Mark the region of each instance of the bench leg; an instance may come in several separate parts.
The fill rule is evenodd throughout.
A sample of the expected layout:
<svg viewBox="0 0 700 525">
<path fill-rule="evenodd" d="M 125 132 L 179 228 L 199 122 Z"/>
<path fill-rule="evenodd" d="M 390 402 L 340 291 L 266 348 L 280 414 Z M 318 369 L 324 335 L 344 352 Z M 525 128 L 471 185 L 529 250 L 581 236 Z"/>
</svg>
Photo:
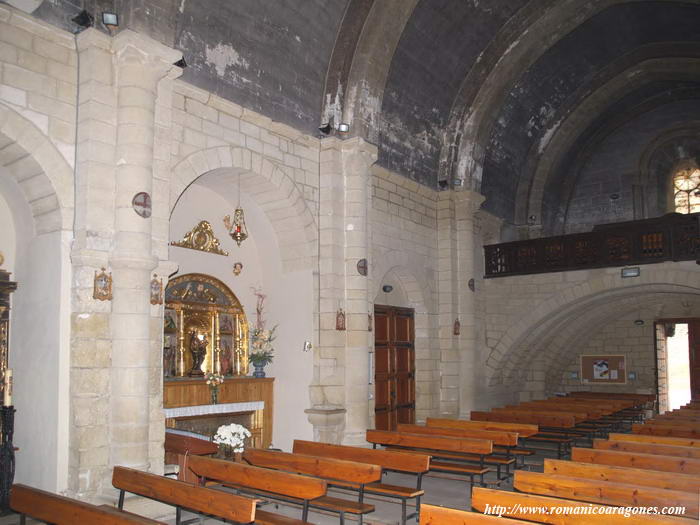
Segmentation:
<svg viewBox="0 0 700 525">
<path fill-rule="evenodd" d="M 416 498 L 416 522 L 419 522 L 420 516 L 420 505 L 421 497 L 419 494 Z M 422 483 L 423 473 L 419 473 L 417 477 L 417 490 L 421 490 Z"/>
<path fill-rule="evenodd" d="M 406 498 L 402 498 L 402 518 L 401 523 L 402 525 L 406 525 L 406 507 L 407 505 Z"/>
<path fill-rule="evenodd" d="M 306 522 L 308 517 L 309 505 L 308 500 L 305 500 L 303 504 L 302 513 L 302 521 Z"/>
<path fill-rule="evenodd" d="M 180 525 L 181 523 L 181 509 L 178 505 L 176 508 L 176 525 Z"/>
<path fill-rule="evenodd" d="M 118 502 L 118 508 L 119 510 L 123 510 L 124 500 L 125 495 L 125 491 L 124 490 L 120 490 L 120 492 Z"/>
<path fill-rule="evenodd" d="M 344 525 L 345 521 L 344 520 L 344 513 L 342 510 L 339 515 L 339 523 L 340 525 Z M 362 516 L 363 515 L 360 515 L 360 520 Z M 306 521 L 305 519 L 304 521 Z"/>
<path fill-rule="evenodd" d="M 19 525 L 26 525 L 26 516 L 25 514 L 21 514 L 20 517 Z"/>
</svg>

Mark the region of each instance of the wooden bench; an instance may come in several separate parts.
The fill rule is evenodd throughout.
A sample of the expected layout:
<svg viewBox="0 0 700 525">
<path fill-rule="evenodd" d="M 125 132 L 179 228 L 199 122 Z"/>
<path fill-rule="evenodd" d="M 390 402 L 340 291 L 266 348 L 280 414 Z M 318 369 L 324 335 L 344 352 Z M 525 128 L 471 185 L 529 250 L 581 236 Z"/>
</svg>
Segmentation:
<svg viewBox="0 0 700 525">
<path fill-rule="evenodd" d="M 421 487 L 423 475 L 429 471 L 431 456 L 423 454 L 372 449 L 322 443 L 300 440 L 295 440 L 293 444 L 293 453 L 313 456 L 334 458 L 379 465 L 385 471 L 392 471 L 416 475 L 416 488 L 406 487 L 378 482 L 365 484 L 365 493 L 374 494 L 399 499 L 402 507 L 402 522 L 409 518 L 418 516 L 421 507 L 420 500 L 424 492 Z M 407 500 L 416 499 L 416 513 L 408 516 L 406 514 Z M 338 485 L 353 488 L 351 484 L 344 483 Z"/>
<path fill-rule="evenodd" d="M 656 470 L 697 475 L 700 474 L 700 460 L 669 456 L 660 456 L 652 454 L 648 454 L 625 452 L 609 450 L 601 450 L 582 448 L 573 448 L 571 457 L 572 461 L 628 467 L 640 468 L 648 470 Z"/>
<path fill-rule="evenodd" d="M 10 502 L 10 508 L 20 515 L 20 524 L 25 525 L 27 516 L 56 525 L 70 525 L 96 523 L 103 525 L 165 525 L 162 522 L 122 512 L 116 509 L 100 507 L 21 484 L 15 484 L 11 487 Z"/>
<path fill-rule="evenodd" d="M 632 427 L 632 433 L 637 434 L 644 434 L 679 437 L 700 439 L 700 428 L 696 428 L 685 426 L 678 424 L 651 424 L 645 423 L 643 424 L 634 424 Z"/>
<path fill-rule="evenodd" d="M 656 443 L 676 446 L 693 447 L 700 447 L 700 439 L 675 437 L 671 436 L 661 436 L 641 434 L 619 434 L 615 433 L 608 436 L 608 441 L 622 441 L 646 443 Z"/>
<path fill-rule="evenodd" d="M 186 466 L 188 457 L 192 455 L 212 455 L 218 453 L 218 446 L 210 441 L 172 432 L 173 431 L 166 431 L 164 444 L 166 463 L 173 462 L 178 464 L 178 479 L 182 481 L 196 482 L 196 478 Z"/>
<path fill-rule="evenodd" d="M 125 467 L 115 466 L 113 470 L 112 485 L 120 491 L 118 509 L 123 510 L 125 493 L 128 492 L 174 506 L 176 507 L 176 524 L 181 524 L 181 512 L 183 508 L 197 512 L 243 523 L 250 523 L 254 521 L 256 513 L 256 500 L 198 486 L 185 482 Z"/>
<path fill-rule="evenodd" d="M 337 512 L 342 516 L 346 513 L 360 516 L 360 524 L 362 520 L 362 515 L 374 512 L 374 506 L 363 502 L 365 485 L 374 482 L 381 481 L 382 471 L 381 466 L 344 460 L 316 457 L 312 456 L 259 449 L 247 449 L 243 455 L 243 460 L 253 466 L 307 475 L 326 480 L 328 484 L 337 483 L 351 484 L 358 487 L 359 495 L 358 501 L 354 502 L 326 495 L 311 502 L 311 506 Z"/>
<path fill-rule="evenodd" d="M 615 441 L 596 439 L 593 443 L 593 449 L 625 451 L 626 452 L 652 454 L 666 456 L 672 456 L 685 457 L 695 459 L 700 459 L 700 448 L 649 443 L 645 443 L 624 441 Z"/>
<path fill-rule="evenodd" d="M 471 430 L 453 429 L 406 424 L 398 424 L 396 430 L 401 433 L 407 433 L 464 438 L 483 439 L 489 440 L 493 442 L 493 453 L 484 457 L 484 463 L 488 465 L 496 465 L 497 469 L 497 477 L 501 480 L 501 467 L 505 467 L 506 473 L 506 478 L 510 476 L 510 466 L 515 464 L 515 459 L 511 455 L 510 450 L 516 448 L 518 443 L 518 434 L 511 432 L 501 432 L 476 429 Z M 481 457 L 474 455 L 472 456 L 460 454 L 454 459 L 471 459 L 475 461 L 479 461 Z M 504 454 L 496 454 L 496 445 L 502 446 L 499 450 L 504 452 Z M 438 457 L 451 458 L 451 454 Z"/>
<path fill-rule="evenodd" d="M 251 466 L 234 462 L 201 456 L 192 456 L 189 461 L 188 466 L 199 478 L 201 483 L 205 485 L 219 484 L 243 492 L 278 500 L 301 505 L 302 509 L 302 515 L 301 522 L 306 522 L 311 502 L 327 495 L 327 485 L 325 481 L 317 478 Z M 344 515 L 340 513 L 341 523 L 344 519 Z M 259 513 L 256 517 L 256 522 L 260 520 Z"/>
<path fill-rule="evenodd" d="M 651 524 L 662 525 L 690 525 L 696 523 L 695 520 L 666 515 L 650 515 L 632 514 L 630 509 L 624 507 L 616 508 L 605 505 L 596 505 L 572 499 L 564 499 L 546 496 L 474 487 L 472 491 L 472 507 L 481 512 L 497 510 L 510 517 L 527 519 L 541 523 L 547 523 L 557 525 L 588 525 L 592 523 L 603 523 L 607 525 Z M 564 512 L 562 508 L 566 508 L 569 512 Z M 457 522 L 461 524 L 466 522 Z"/>
<path fill-rule="evenodd" d="M 451 428 L 462 429 L 477 429 L 497 431 L 513 432 L 518 434 L 520 438 L 534 435 L 539 432 L 539 428 L 537 424 L 514 423 L 491 421 L 459 420 L 443 418 L 434 418 L 428 417 L 426 420 L 426 426 L 431 427 Z"/>
<path fill-rule="evenodd" d="M 623 483 L 633 483 L 637 485 L 687 492 L 698 494 L 700 487 L 700 477 L 694 475 L 673 473 L 637 468 L 612 466 L 608 465 L 551 459 L 544 460 L 544 473 Z"/>
<path fill-rule="evenodd" d="M 498 525 L 531 525 L 531 523 L 502 517 L 482 514 L 456 509 L 431 505 L 424 505 L 424 510 L 421 514 L 420 521 L 420 525 L 458 525 L 475 524 Z"/>
<path fill-rule="evenodd" d="M 456 457 L 460 453 L 467 455 L 477 455 L 480 459 L 478 465 L 430 460 L 430 471 L 450 473 L 469 476 L 470 484 L 474 484 L 474 476 L 480 476 L 480 484 L 484 485 L 484 476 L 490 469 L 484 467 L 483 457 L 492 453 L 494 444 L 490 441 L 465 438 L 458 438 L 443 436 L 431 436 L 419 434 L 404 434 L 395 432 L 376 430 L 368 430 L 366 434 L 366 440 L 374 446 L 381 445 L 391 449 L 403 449 L 437 455 L 449 453 Z M 471 458 L 465 457 L 465 462 L 471 462 Z"/>
<path fill-rule="evenodd" d="M 594 480 L 582 478 L 525 471 L 516 471 L 514 478 L 514 486 L 518 491 L 530 493 L 609 505 L 628 506 L 655 506 L 659 507 L 678 506 L 685 507 L 685 517 L 698 517 L 698 499 L 696 494 L 681 491 L 665 490 L 637 485 L 630 483 L 602 482 L 598 479 Z"/>
</svg>

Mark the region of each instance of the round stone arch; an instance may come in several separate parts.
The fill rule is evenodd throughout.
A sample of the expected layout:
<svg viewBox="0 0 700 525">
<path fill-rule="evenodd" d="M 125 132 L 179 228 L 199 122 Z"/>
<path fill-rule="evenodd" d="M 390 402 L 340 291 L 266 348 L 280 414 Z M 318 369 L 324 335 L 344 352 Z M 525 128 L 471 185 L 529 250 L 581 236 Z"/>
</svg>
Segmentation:
<svg viewBox="0 0 700 525">
<path fill-rule="evenodd" d="M 169 215 L 172 213 L 179 199 L 188 187 L 200 177 L 213 171 L 229 169 L 234 172 L 234 182 L 240 177 L 241 191 L 249 195 L 264 212 L 276 233 L 284 271 L 290 271 L 304 269 L 312 265 L 316 259 L 317 227 L 315 219 L 295 182 L 274 163 L 263 156 L 244 148 L 224 146 L 194 152 L 176 164 L 171 174 Z"/>
<path fill-rule="evenodd" d="M 34 222 L 35 233 L 39 234 L 62 230 L 71 230 L 73 226 L 74 194 L 74 181 L 73 170 L 50 140 L 30 121 L 13 109 L 0 101 L 0 166 L 4 167 L 20 188 L 30 207 Z"/>
<path fill-rule="evenodd" d="M 589 280 L 575 284 L 552 295 L 530 310 L 529 314 L 512 325 L 491 350 L 486 361 L 486 373 L 487 383 L 491 386 L 500 385 L 509 380 L 518 382 L 520 378 L 515 376 L 539 348 L 545 348 L 550 344 L 558 329 L 564 326 L 568 318 L 578 315 L 598 302 L 603 303 L 627 295 L 643 292 L 654 293 L 664 293 L 681 291 L 685 293 L 700 294 L 700 279 L 697 271 L 675 267 L 681 263 L 663 263 L 656 268 L 644 267 L 639 278 L 631 279 L 622 279 L 619 272 L 611 274 L 603 270 Z"/>
<path fill-rule="evenodd" d="M 447 128 L 449 135 L 443 146 L 442 159 L 452 159 L 452 148 L 457 148 L 456 159 L 441 163 L 440 179 L 463 179 L 466 187 L 478 192 L 481 187 L 485 154 L 494 119 L 498 118 L 498 109 L 502 104 L 507 94 L 519 77 L 541 56 L 561 39 L 587 20 L 609 7 L 638 0 L 592 0 L 584 4 L 575 0 L 562 0 L 544 4 L 548 7 L 537 12 L 529 19 L 529 25 L 518 24 L 517 32 L 502 31 L 489 46 L 501 50 L 494 64 L 480 79 L 478 91 L 474 94 L 467 94 L 474 84 L 465 79 L 455 100 Z M 679 0 L 659 0 L 674 3 Z"/>
</svg>

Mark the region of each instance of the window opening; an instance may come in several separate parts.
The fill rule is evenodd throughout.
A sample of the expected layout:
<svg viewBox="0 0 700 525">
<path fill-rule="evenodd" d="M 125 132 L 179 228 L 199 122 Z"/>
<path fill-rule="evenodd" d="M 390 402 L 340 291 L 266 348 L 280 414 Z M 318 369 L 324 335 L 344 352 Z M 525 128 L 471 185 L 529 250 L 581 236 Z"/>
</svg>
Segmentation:
<svg viewBox="0 0 700 525">
<path fill-rule="evenodd" d="M 673 177 L 674 193 L 674 206 L 676 212 L 687 214 L 700 212 L 700 168 L 694 165 L 692 166 L 686 166 L 678 169 Z"/>
</svg>

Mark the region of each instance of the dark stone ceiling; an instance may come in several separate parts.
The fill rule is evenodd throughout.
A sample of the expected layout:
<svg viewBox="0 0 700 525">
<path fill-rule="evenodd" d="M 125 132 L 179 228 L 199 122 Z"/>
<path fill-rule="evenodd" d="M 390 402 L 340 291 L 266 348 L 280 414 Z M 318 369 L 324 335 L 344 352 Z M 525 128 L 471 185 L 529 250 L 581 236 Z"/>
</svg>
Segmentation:
<svg viewBox="0 0 700 525">
<path fill-rule="evenodd" d="M 166 44 L 182 50 L 189 65 L 183 75 L 184 80 L 293 127 L 317 135 L 317 127 L 332 115 L 351 123 L 350 137 L 357 134 L 378 145 L 380 165 L 431 187 L 460 181 L 487 196 L 485 207 L 509 222 L 522 225 L 538 167 L 554 139 L 570 133 L 570 151 L 558 153 L 541 199 L 541 208 L 562 206 L 562 195 L 551 189 L 573 184 L 569 165 L 611 128 L 610 122 L 628 119 L 660 106 L 651 102 L 678 91 L 680 81 L 685 97 L 694 97 L 700 77 L 694 69 L 681 80 L 663 77 L 663 72 L 638 84 L 631 77 L 622 90 L 596 106 L 589 103 L 617 75 L 651 58 L 700 56 L 700 0 L 154 0 L 45 0 L 33 15 L 69 30 L 76 29 L 69 19 L 83 7 L 95 13 L 115 8 L 120 14 L 123 27 L 141 31 Z M 583 130 L 559 125 L 586 103 L 590 114 Z M 492 98 L 483 106 L 478 122 L 469 122 L 468 116 L 486 95 Z M 471 148 L 468 159 L 460 150 L 465 144 Z M 371 123 L 370 130 L 358 123 Z"/>
</svg>

